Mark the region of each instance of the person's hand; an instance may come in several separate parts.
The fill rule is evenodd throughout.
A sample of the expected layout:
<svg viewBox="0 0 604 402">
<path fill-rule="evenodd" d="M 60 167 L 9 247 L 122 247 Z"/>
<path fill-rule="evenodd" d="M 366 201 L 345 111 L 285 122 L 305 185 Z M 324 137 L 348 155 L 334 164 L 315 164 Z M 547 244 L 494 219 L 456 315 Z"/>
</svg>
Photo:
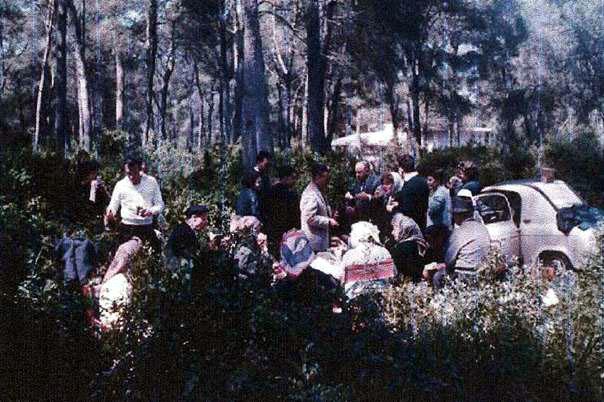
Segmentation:
<svg viewBox="0 0 604 402">
<path fill-rule="evenodd" d="M 153 216 L 153 213 L 148 209 L 142 208 L 139 213 L 141 217 L 148 217 Z"/>
<path fill-rule="evenodd" d="M 399 206 L 399 203 L 395 201 L 394 201 L 387 204 L 386 209 L 389 213 L 393 212 L 393 210 Z"/>
<path fill-rule="evenodd" d="M 115 217 L 112 211 L 110 210 L 108 210 L 105 215 L 104 218 L 104 222 L 106 225 L 115 221 Z"/>
<path fill-rule="evenodd" d="M 358 194 L 354 197 L 358 200 L 368 200 L 372 197 L 370 195 L 365 192 L 362 192 Z"/>
<path fill-rule="evenodd" d="M 339 223 L 335 220 L 336 219 L 330 218 L 329 222 L 329 226 L 333 228 L 335 228 L 339 227 Z"/>
<path fill-rule="evenodd" d="M 261 250 L 264 251 L 268 251 L 268 242 L 267 235 L 263 233 L 259 233 L 257 237 L 257 243 Z"/>
<path fill-rule="evenodd" d="M 353 200 L 354 198 L 350 192 L 347 192 L 345 195 L 345 199 L 348 200 Z"/>
</svg>

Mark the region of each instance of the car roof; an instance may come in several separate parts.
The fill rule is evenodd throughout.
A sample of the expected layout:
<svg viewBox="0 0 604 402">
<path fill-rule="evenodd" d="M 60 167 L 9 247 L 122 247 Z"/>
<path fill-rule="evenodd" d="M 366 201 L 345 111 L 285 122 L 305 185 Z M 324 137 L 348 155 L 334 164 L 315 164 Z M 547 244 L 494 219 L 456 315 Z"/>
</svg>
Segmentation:
<svg viewBox="0 0 604 402">
<path fill-rule="evenodd" d="M 568 207 L 579 204 L 584 204 L 583 200 L 563 181 L 559 180 L 550 183 L 546 183 L 535 179 L 524 179 L 522 180 L 516 180 L 506 181 L 487 187 L 482 191 L 486 192 L 500 190 L 518 191 L 531 189 L 539 193 L 548 200 L 549 203 L 557 210 L 561 208 Z"/>
</svg>

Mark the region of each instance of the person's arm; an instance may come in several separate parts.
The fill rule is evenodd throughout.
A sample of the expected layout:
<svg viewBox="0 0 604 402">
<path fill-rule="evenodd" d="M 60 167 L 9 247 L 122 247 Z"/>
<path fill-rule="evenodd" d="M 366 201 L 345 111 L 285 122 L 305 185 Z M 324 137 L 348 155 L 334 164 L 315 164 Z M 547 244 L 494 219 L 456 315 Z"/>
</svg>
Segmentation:
<svg viewBox="0 0 604 402">
<path fill-rule="evenodd" d="M 115 186 L 112 194 L 111 199 L 107 208 L 107 214 L 111 213 L 112 217 L 116 215 L 120 207 L 122 192 L 120 184 L 120 182 L 118 182 Z"/>
<path fill-rule="evenodd" d="M 259 196 L 256 192 L 251 191 L 249 195 L 249 200 L 250 204 L 251 212 L 252 215 L 258 218 L 260 218 L 260 211 Z"/>
<path fill-rule="evenodd" d="M 153 196 L 152 200 L 153 204 L 149 209 L 149 210 L 152 214 L 156 216 L 160 214 L 163 210 L 165 205 L 164 204 L 162 197 L 161 192 L 159 185 L 156 180 L 152 177 L 153 183 Z"/>
<path fill-rule="evenodd" d="M 463 246 L 464 239 L 459 234 L 454 232 L 449 239 L 444 258 L 445 262 L 447 268 L 454 268 L 459 252 Z"/>
<path fill-rule="evenodd" d="M 428 208 L 428 214 L 432 220 L 435 216 L 439 216 L 443 213 L 446 206 L 446 200 L 443 194 L 437 192 L 429 199 Z"/>
<path fill-rule="evenodd" d="M 308 226 L 323 229 L 328 229 L 330 224 L 331 219 L 328 217 L 319 215 L 318 213 L 319 207 L 317 199 L 313 197 L 304 197 L 301 204 L 301 208 L 304 212 L 304 216 L 308 216 L 307 220 Z"/>
</svg>

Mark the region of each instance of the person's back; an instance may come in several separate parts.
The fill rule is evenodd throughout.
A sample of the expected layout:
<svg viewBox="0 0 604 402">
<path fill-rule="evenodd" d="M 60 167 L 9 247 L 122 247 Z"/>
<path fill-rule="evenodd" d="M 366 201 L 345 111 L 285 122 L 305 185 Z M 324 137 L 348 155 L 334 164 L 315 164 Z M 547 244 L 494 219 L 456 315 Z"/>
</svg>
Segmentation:
<svg viewBox="0 0 604 402">
<path fill-rule="evenodd" d="M 418 225 L 422 231 L 426 228 L 426 223 L 429 195 L 429 188 L 426 181 L 426 179 L 422 176 L 417 175 L 405 182 L 401 190 L 394 196 L 399 205 L 398 210 L 405 215 L 411 217 Z"/>
<path fill-rule="evenodd" d="M 461 188 L 461 189 L 465 189 L 469 190 L 472 194 L 472 196 L 475 196 L 479 194 L 482 188 L 481 183 L 477 180 L 473 180 L 465 183 Z"/>
<path fill-rule="evenodd" d="M 257 189 L 260 184 L 260 176 L 257 172 L 253 171 L 245 175 L 241 181 L 242 187 L 236 202 L 235 209 L 238 216 L 254 216 L 259 219 L 261 218 L 260 203 Z"/>
<path fill-rule="evenodd" d="M 452 203 L 449 190 L 443 185 L 439 185 L 429 199 L 427 227 L 435 225 L 440 226 L 450 227 L 452 222 L 452 213 L 451 215 Z"/>
<path fill-rule="evenodd" d="M 181 223 L 176 226 L 168 239 L 166 247 L 168 255 L 173 257 L 188 258 L 192 255 L 193 250 L 197 247 L 197 238 L 194 230 L 190 226 L 185 223 Z"/>
<path fill-rule="evenodd" d="M 277 182 L 271 189 L 269 200 L 269 212 L 267 216 L 267 233 L 271 247 L 271 251 L 276 254 L 281 236 L 288 231 L 295 228 L 300 228 L 300 222 L 299 199 L 296 193 L 285 184 L 281 182 Z"/>
<path fill-rule="evenodd" d="M 474 271 L 479 264 L 482 263 L 487 256 L 490 249 L 490 236 L 486 226 L 472 217 L 464 221 L 460 226 L 455 228 L 449 239 L 449 244 L 445 256 L 445 261 L 447 265 L 457 270 Z"/>
</svg>

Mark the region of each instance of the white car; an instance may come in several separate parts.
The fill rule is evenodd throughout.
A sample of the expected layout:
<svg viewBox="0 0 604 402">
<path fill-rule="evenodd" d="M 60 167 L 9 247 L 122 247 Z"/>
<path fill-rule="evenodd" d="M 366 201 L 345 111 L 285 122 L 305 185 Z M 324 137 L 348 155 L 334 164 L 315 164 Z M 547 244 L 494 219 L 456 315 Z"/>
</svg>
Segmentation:
<svg viewBox="0 0 604 402">
<path fill-rule="evenodd" d="M 549 183 L 531 180 L 505 182 L 484 188 L 475 198 L 477 209 L 489 232 L 493 244 L 500 249 L 507 258 L 515 256 L 520 258 L 521 263 L 530 265 L 540 261 L 545 265 L 569 269 L 580 269 L 596 249 L 596 225 L 602 216 L 598 209 L 588 207 L 583 201 L 565 182 L 557 180 Z"/>
</svg>

